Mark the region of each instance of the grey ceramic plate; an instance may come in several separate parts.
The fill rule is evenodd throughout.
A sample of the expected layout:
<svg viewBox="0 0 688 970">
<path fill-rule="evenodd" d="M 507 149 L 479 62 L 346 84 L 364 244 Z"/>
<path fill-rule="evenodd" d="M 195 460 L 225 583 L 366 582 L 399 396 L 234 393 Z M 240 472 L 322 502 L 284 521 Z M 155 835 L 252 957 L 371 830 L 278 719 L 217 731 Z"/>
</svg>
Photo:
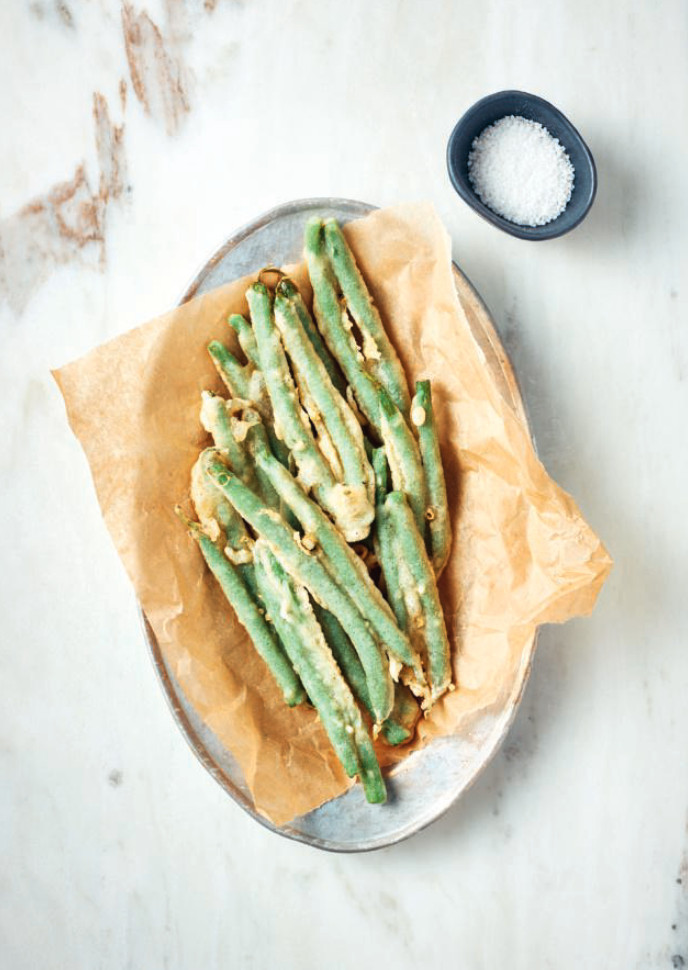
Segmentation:
<svg viewBox="0 0 688 970">
<path fill-rule="evenodd" d="M 522 663 L 499 709 L 494 709 L 475 720 L 466 736 L 438 739 L 386 772 L 390 800 L 384 807 L 367 805 L 360 784 L 336 799 L 278 829 L 257 813 L 237 761 L 203 722 L 186 699 L 167 666 L 150 625 L 143 616 L 145 633 L 161 683 L 178 726 L 202 764 L 234 800 L 261 824 L 282 836 L 331 851 L 360 852 L 388 846 L 411 836 L 441 816 L 471 784 L 496 751 L 513 720 L 530 668 L 536 640 L 524 651 Z M 304 223 L 311 214 L 333 215 L 343 223 L 362 216 L 375 208 L 361 202 L 326 198 L 295 201 L 273 209 L 235 234 L 205 264 L 182 297 L 181 303 L 268 264 L 279 265 L 300 261 Z M 523 404 L 513 372 L 484 304 L 466 277 L 455 267 L 456 287 L 474 335 L 485 355 L 486 363 L 497 379 L 503 394 L 522 422 L 528 426 Z"/>
</svg>

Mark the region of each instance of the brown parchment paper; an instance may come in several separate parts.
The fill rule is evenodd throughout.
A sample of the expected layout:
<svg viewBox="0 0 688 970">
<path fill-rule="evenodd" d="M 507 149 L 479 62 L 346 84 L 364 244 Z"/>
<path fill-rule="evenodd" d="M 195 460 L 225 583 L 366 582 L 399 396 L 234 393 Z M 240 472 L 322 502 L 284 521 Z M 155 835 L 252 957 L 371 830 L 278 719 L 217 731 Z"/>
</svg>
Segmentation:
<svg viewBox="0 0 688 970">
<path fill-rule="evenodd" d="M 190 468 L 207 439 L 199 423 L 200 391 L 222 389 L 205 349 L 210 338 L 231 339 L 225 322 L 228 312 L 245 312 L 247 278 L 214 290 L 104 345 L 54 373 L 66 403 L 69 421 L 88 458 L 103 516 L 167 662 L 191 704 L 239 761 L 258 810 L 279 825 L 343 792 L 348 784 L 313 711 L 288 709 L 208 571 L 196 547 L 174 515 L 174 504 L 188 500 Z M 535 455 L 527 430 L 502 396 L 471 331 L 454 286 L 449 238 L 430 204 L 409 204 L 377 211 L 344 229 L 411 380 L 431 378 L 449 490 L 454 537 L 453 551 L 440 586 L 454 652 L 456 690 L 439 703 L 420 727 L 416 747 L 437 736 L 465 730 L 477 714 L 501 703 L 538 625 L 589 613 L 612 563 L 606 550 L 583 519 L 574 501 L 553 482 Z M 303 266 L 292 273 L 310 294 Z M 413 747 L 390 752 L 385 761 L 403 758 Z"/>
</svg>

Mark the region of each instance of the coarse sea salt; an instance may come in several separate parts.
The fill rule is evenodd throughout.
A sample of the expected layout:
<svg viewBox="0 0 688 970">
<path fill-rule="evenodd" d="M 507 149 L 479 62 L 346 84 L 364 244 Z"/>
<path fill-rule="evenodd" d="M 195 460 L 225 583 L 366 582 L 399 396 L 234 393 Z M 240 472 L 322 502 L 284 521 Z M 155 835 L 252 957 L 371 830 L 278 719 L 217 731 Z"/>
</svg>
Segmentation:
<svg viewBox="0 0 688 970">
<path fill-rule="evenodd" d="M 473 141 L 468 159 L 468 177 L 480 200 L 497 214 L 518 225 L 533 227 L 547 224 L 563 212 L 572 194 L 575 172 L 568 155 L 557 139 L 541 124 L 519 116 L 509 115 L 486 127 Z"/>
</svg>

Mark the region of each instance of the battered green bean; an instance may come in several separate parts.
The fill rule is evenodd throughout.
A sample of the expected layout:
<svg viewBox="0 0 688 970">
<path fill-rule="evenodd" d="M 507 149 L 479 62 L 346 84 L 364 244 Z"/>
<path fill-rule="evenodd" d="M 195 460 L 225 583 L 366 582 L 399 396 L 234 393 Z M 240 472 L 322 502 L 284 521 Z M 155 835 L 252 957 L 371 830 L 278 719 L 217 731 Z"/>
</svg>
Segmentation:
<svg viewBox="0 0 688 970">
<path fill-rule="evenodd" d="M 383 803 L 386 799 L 385 786 L 372 744 L 353 696 L 332 655 L 303 586 L 294 587 L 266 541 L 261 539 L 256 542 L 255 555 L 258 584 L 270 617 L 280 635 L 291 660 L 304 685 L 348 777 L 360 776 L 367 800 L 372 803 Z"/>
<path fill-rule="evenodd" d="M 207 473 L 205 466 L 208 456 L 215 454 L 214 449 L 205 449 L 199 456 L 192 469 L 191 478 L 191 497 L 202 527 L 211 540 L 216 541 L 224 539 L 228 556 L 235 565 L 241 566 L 252 563 L 252 551 L 253 541 L 248 532 L 243 521 L 229 501 L 224 497 Z"/>
<path fill-rule="evenodd" d="M 285 295 L 295 290 L 291 282 L 283 279 L 277 287 L 274 307 L 276 324 L 280 332 L 283 344 L 292 364 L 302 396 L 305 390 L 312 402 L 309 412 L 313 421 L 314 412 L 321 417 L 341 464 L 340 480 L 352 489 L 349 499 L 352 521 L 347 537 L 352 541 L 358 541 L 367 535 L 374 515 L 373 500 L 373 475 L 365 450 L 361 427 L 349 404 L 335 388 L 324 365 L 314 349 L 301 322 L 295 300 Z M 358 528 L 353 527 L 355 523 L 360 523 Z"/>
<path fill-rule="evenodd" d="M 404 493 L 413 511 L 420 536 L 425 536 L 426 529 L 427 493 L 425 478 L 418 443 L 401 413 L 384 389 L 380 387 L 379 396 L 382 414 L 381 418 L 382 438 L 391 472 L 392 482 L 394 489 Z"/>
<path fill-rule="evenodd" d="M 313 608 L 316 616 L 326 638 L 334 658 L 357 699 L 361 702 L 374 720 L 375 718 L 368 690 L 366 676 L 359 658 L 346 632 L 334 615 L 314 601 Z"/>
<path fill-rule="evenodd" d="M 313 307 L 320 331 L 331 353 L 338 363 L 356 399 L 358 405 L 365 417 L 379 434 L 380 426 L 380 408 L 376 383 L 365 369 L 363 357 L 358 348 L 351 332 L 351 322 L 340 302 L 333 271 L 325 253 L 322 235 L 322 220 L 315 218 L 308 221 L 306 228 L 304 252 L 313 289 Z"/>
<path fill-rule="evenodd" d="M 292 453 L 306 486 L 321 489 L 323 485 L 333 485 L 334 481 L 327 465 L 317 448 L 315 441 L 309 429 L 306 417 L 303 413 L 278 331 L 275 327 L 270 295 L 264 284 L 256 282 L 246 291 L 262 370 L 273 408 L 278 436 L 284 440 Z"/>
<path fill-rule="evenodd" d="M 411 421 L 416 426 L 427 487 L 428 508 L 426 514 L 429 523 L 431 556 L 436 577 L 439 577 L 448 560 L 452 537 L 448 511 L 446 484 L 434 415 L 430 381 L 426 380 L 416 382 L 416 389 L 411 408 Z"/>
<path fill-rule="evenodd" d="M 253 400 L 251 384 L 251 379 L 254 372 L 252 368 L 247 365 L 241 365 L 234 355 L 218 340 L 212 340 L 208 345 L 208 351 L 220 376 L 232 395 L 247 400 Z"/>
<path fill-rule="evenodd" d="M 273 428 L 274 421 L 272 408 L 266 387 L 262 371 L 251 364 L 241 365 L 221 342 L 214 340 L 208 346 L 208 351 L 219 374 L 232 397 L 251 402 L 266 422 L 273 451 L 283 464 L 288 465 L 289 452 L 285 444 L 278 439 Z"/>
<path fill-rule="evenodd" d="M 297 390 L 294 384 L 279 333 L 275 325 L 270 296 L 263 283 L 255 283 L 246 291 L 263 373 L 273 409 L 277 434 L 287 445 L 297 465 L 300 479 L 308 489 L 312 489 L 319 502 L 346 532 L 351 511 L 349 507 L 351 498 L 345 485 L 336 482 L 329 466 L 318 448 L 309 426 L 307 417 L 301 408 Z"/>
<path fill-rule="evenodd" d="M 235 472 L 250 485 L 255 482 L 254 466 L 249 462 L 246 452 L 241 442 L 237 441 L 231 429 L 232 409 L 231 402 L 205 389 L 201 395 L 202 402 L 200 416 L 201 425 L 213 438 L 216 448 L 222 452 Z"/>
<path fill-rule="evenodd" d="M 349 246 L 336 220 L 331 218 L 324 221 L 323 232 L 325 247 L 347 307 L 362 336 L 362 353 L 368 364 L 368 369 L 378 379 L 402 413 L 407 416 L 410 405 L 410 397 L 406 377 L 396 351 L 388 336 Z"/>
<path fill-rule="evenodd" d="M 234 399 L 228 401 L 208 391 L 202 391 L 201 425 L 212 435 L 216 447 L 228 461 L 230 467 L 247 485 L 255 490 L 261 495 L 268 506 L 279 507 L 279 499 L 267 476 L 250 460 L 244 443 L 247 429 L 240 415 L 246 403 Z M 256 422 L 261 420 L 257 411 L 252 408 L 246 414 L 255 415 Z"/>
<path fill-rule="evenodd" d="M 385 582 L 386 594 L 400 628 L 408 632 L 408 619 L 404 600 L 400 587 L 398 565 L 398 551 L 395 546 L 387 517 L 384 512 L 384 502 L 388 489 L 388 467 L 384 448 L 378 448 L 373 451 L 373 464 L 376 481 L 376 512 L 374 538 L 374 548 Z"/>
<path fill-rule="evenodd" d="M 334 359 L 328 349 L 312 318 L 297 286 L 288 277 L 284 277 L 277 286 L 276 292 L 280 294 L 293 303 L 302 326 L 316 353 L 322 362 L 333 384 L 342 396 L 346 396 L 346 382 Z"/>
<path fill-rule="evenodd" d="M 445 622 L 434 573 L 421 536 L 415 525 L 414 517 L 403 493 L 396 491 L 390 493 L 384 501 L 384 514 L 389 516 L 389 521 L 401 554 L 403 566 L 409 571 L 419 600 L 422 614 L 422 625 L 418 628 L 425 647 L 428 680 L 430 687 L 429 704 L 434 703 L 451 685 L 450 649 Z M 413 617 L 415 609 L 407 603 L 408 616 Z M 404 586 L 404 579 L 402 575 L 402 590 Z"/>
<path fill-rule="evenodd" d="M 309 552 L 276 511 L 266 508 L 258 496 L 240 481 L 218 457 L 209 456 L 205 466 L 210 476 L 237 511 L 249 524 L 259 536 L 265 538 L 284 567 L 297 583 L 305 586 L 321 606 L 335 614 L 354 644 L 366 674 L 371 701 L 377 720 L 382 721 L 390 712 L 393 701 L 393 685 L 384 652 L 359 610 L 352 595 L 335 581 L 318 557 L 317 551 Z"/>
<path fill-rule="evenodd" d="M 392 711 L 381 727 L 381 733 L 386 742 L 391 745 L 396 746 L 406 743 L 413 737 L 416 725 L 421 715 L 421 711 L 417 701 L 409 688 L 402 684 L 395 684 L 395 698 Z"/>
<path fill-rule="evenodd" d="M 288 706 L 298 705 L 305 700 L 305 693 L 300 681 L 274 632 L 258 607 L 237 569 L 226 557 L 220 543 L 211 540 L 199 524 L 190 520 L 177 508 L 177 513 L 184 523 L 190 535 L 195 539 L 208 566 L 220 585 L 227 599 L 233 608 L 241 625 L 246 629 L 258 653 L 262 657 L 282 692 Z"/>
<path fill-rule="evenodd" d="M 421 534 L 425 535 L 426 488 L 418 442 L 398 407 L 383 386 L 367 372 L 364 360 L 350 332 L 350 323 L 339 301 L 331 267 L 323 249 L 321 220 L 310 220 L 306 227 L 305 255 L 314 292 L 314 308 L 322 334 L 350 384 L 359 407 L 385 445 L 395 488 L 404 492 L 412 504 Z"/>
<path fill-rule="evenodd" d="M 250 324 L 242 314 L 231 314 L 228 319 L 228 323 L 236 333 L 241 347 L 248 360 L 254 367 L 259 368 L 260 366 L 257 346 L 254 333 Z"/>
<path fill-rule="evenodd" d="M 374 549 L 384 577 L 387 598 L 391 605 L 400 628 L 409 633 L 408 618 L 404 597 L 401 589 L 398 562 L 399 552 L 395 545 L 394 538 L 383 506 L 389 484 L 387 463 L 383 447 L 373 451 L 373 465 L 376 483 L 376 513 L 374 537 Z M 398 682 L 395 686 L 395 699 L 392 712 L 381 728 L 381 732 L 386 741 L 392 745 L 403 744 L 413 736 L 415 726 L 420 716 L 420 708 L 410 688 Z M 414 684 L 416 693 L 422 694 L 425 684 Z"/>
</svg>

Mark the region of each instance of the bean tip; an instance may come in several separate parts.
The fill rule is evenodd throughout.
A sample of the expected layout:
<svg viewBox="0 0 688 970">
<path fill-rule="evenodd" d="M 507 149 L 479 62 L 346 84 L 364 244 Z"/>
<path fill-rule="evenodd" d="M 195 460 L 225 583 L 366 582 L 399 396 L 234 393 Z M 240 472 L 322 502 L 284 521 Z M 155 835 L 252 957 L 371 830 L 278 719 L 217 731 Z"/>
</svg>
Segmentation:
<svg viewBox="0 0 688 970">
<path fill-rule="evenodd" d="M 298 289 L 295 283 L 288 277 L 284 276 L 279 281 L 275 289 L 276 297 L 282 297 L 289 300 L 294 298 L 298 293 Z"/>
</svg>

